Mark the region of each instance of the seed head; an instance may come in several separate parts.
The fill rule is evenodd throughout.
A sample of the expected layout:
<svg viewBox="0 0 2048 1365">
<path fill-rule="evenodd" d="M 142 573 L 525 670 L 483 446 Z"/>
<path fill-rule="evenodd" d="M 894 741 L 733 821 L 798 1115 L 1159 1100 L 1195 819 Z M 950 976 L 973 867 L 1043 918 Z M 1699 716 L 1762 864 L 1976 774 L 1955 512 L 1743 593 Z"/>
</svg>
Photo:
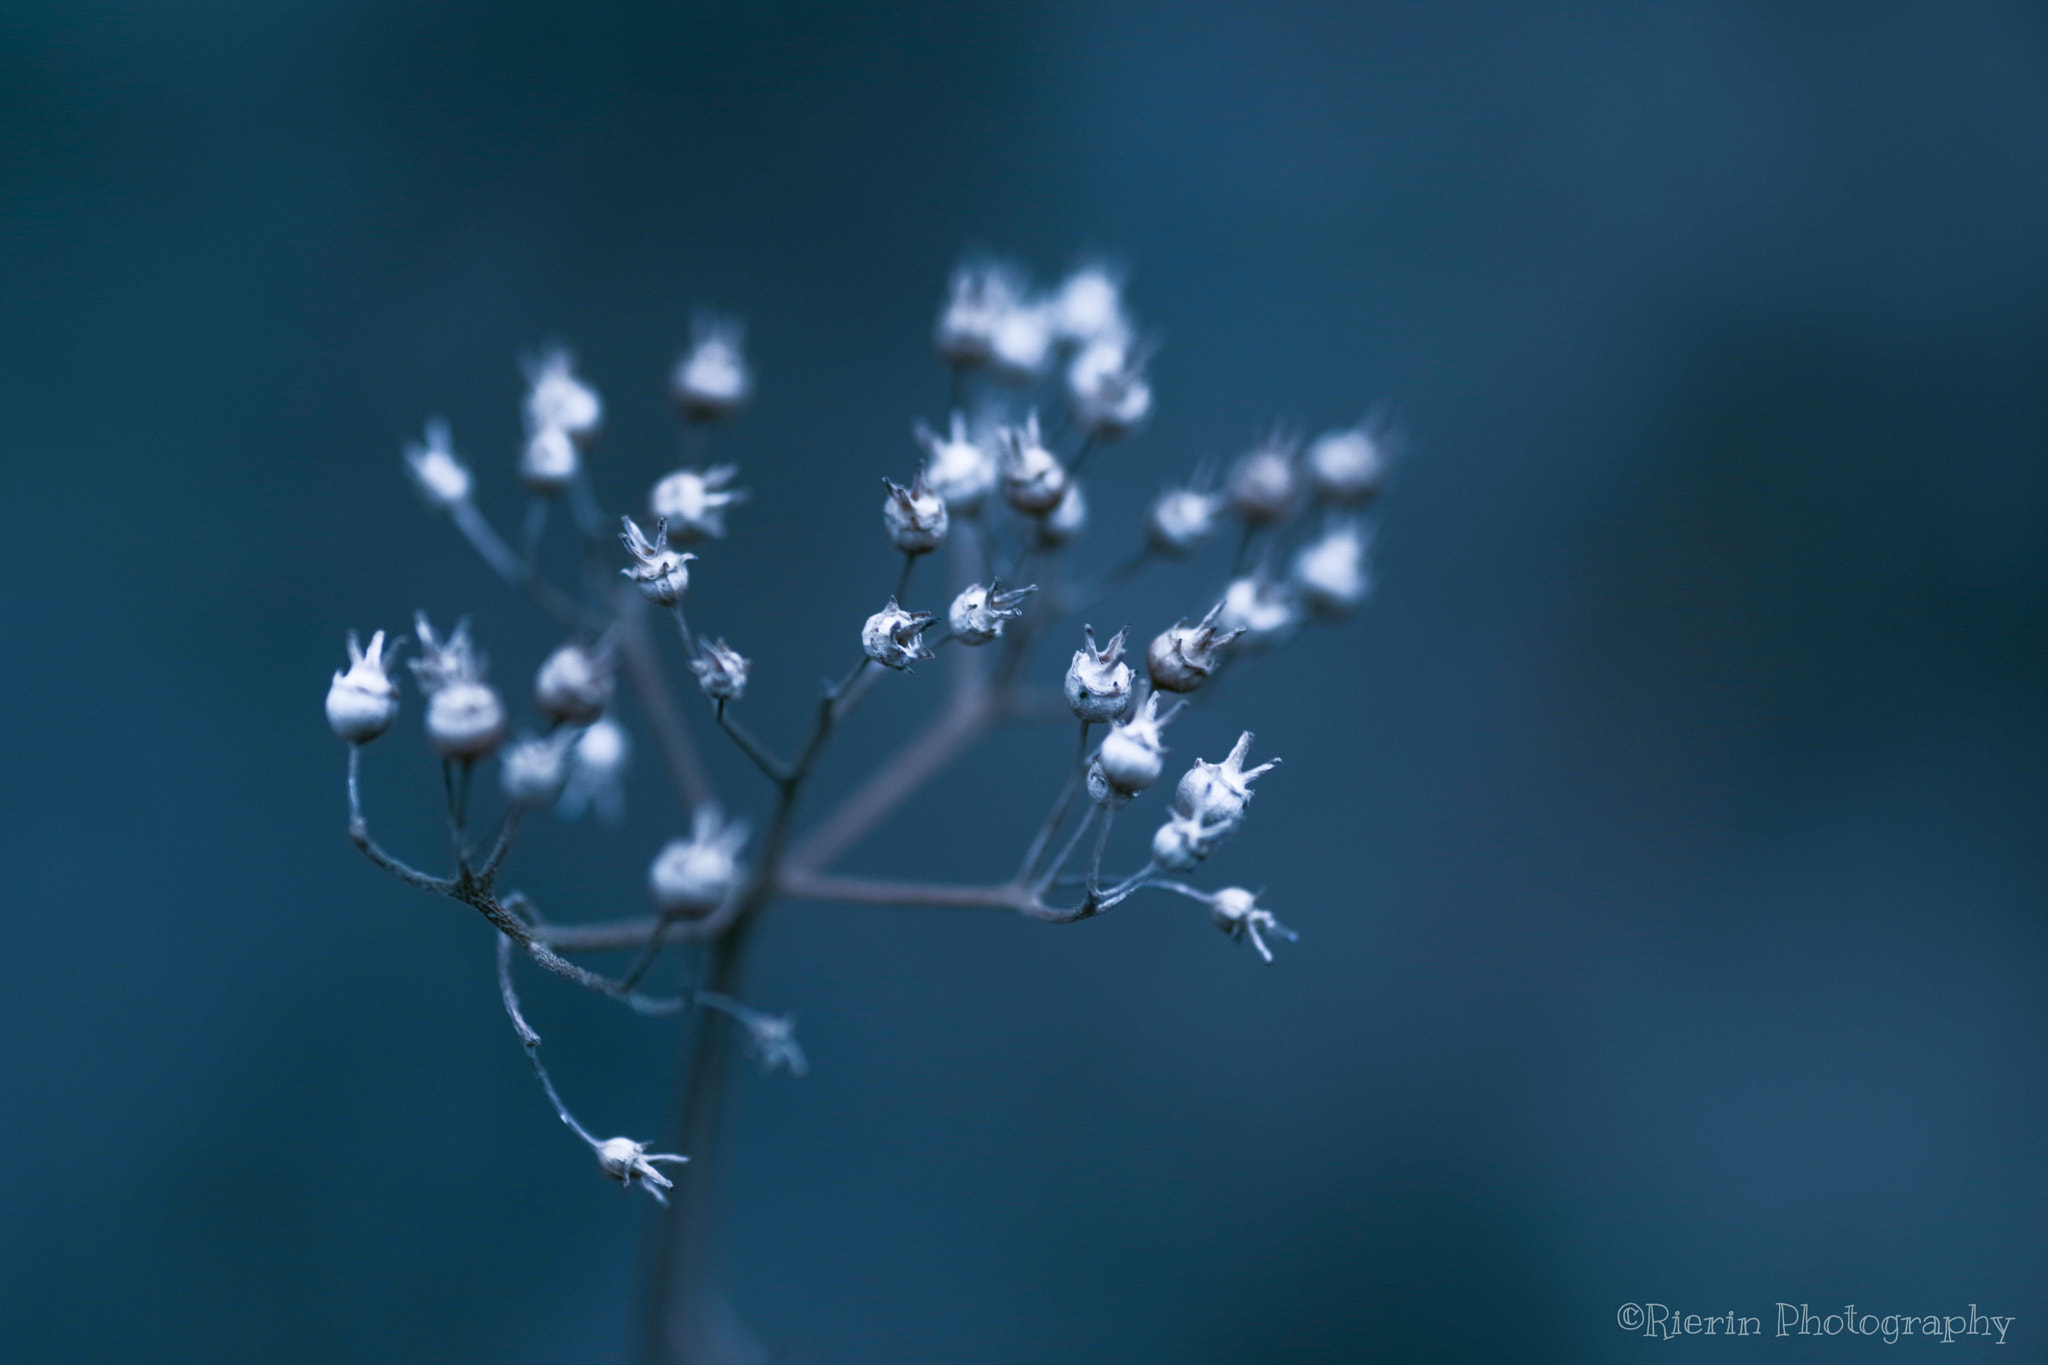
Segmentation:
<svg viewBox="0 0 2048 1365">
<path fill-rule="evenodd" d="M 505 737 L 508 719 L 504 703 L 483 680 L 485 662 L 475 651 L 464 620 L 444 639 L 438 637 L 423 612 L 416 614 L 416 632 L 421 645 L 421 655 L 410 662 L 415 678 L 428 697 L 425 726 L 430 745 L 442 758 L 475 761 L 493 753 Z"/>
<path fill-rule="evenodd" d="M 671 841 L 660 851 L 649 870 L 649 890 L 658 909 L 665 914 L 698 918 L 716 909 L 737 886 L 741 875 L 737 855 L 749 835 L 744 821 L 725 823 L 717 807 L 705 804 L 694 812 L 690 837 Z"/>
<path fill-rule="evenodd" d="M 1126 796 L 1136 795 L 1150 787 L 1162 774 L 1165 748 L 1162 737 L 1163 727 L 1174 718 L 1184 704 L 1178 701 L 1162 716 L 1159 709 L 1161 693 L 1151 691 L 1129 719 L 1115 725 L 1104 739 L 1096 756 L 1096 768 L 1109 789 Z"/>
<path fill-rule="evenodd" d="M 1003 496 L 1014 509 L 1028 515 L 1042 515 L 1057 507 L 1065 491 L 1068 476 L 1059 461 L 1043 444 L 1036 412 L 1031 412 L 1021 427 L 1003 428 L 998 436 L 1001 445 L 1000 480 Z"/>
<path fill-rule="evenodd" d="M 672 1188 L 672 1182 L 658 1170 L 655 1163 L 684 1163 L 689 1157 L 672 1154 L 649 1154 L 644 1144 L 622 1137 L 614 1137 L 595 1144 L 594 1150 L 603 1174 L 629 1188 L 637 1183 L 661 1204 L 666 1205 L 666 1191 Z"/>
<path fill-rule="evenodd" d="M 1209 678 L 1220 661 L 1221 653 L 1236 637 L 1235 632 L 1220 628 L 1217 623 L 1224 604 L 1219 603 L 1192 627 L 1184 618 L 1152 641 L 1147 653 L 1148 673 L 1155 688 L 1175 693 L 1190 693 L 1199 689 Z"/>
<path fill-rule="evenodd" d="M 903 610 L 893 595 L 883 610 L 868 618 L 861 633 L 861 642 L 867 657 L 892 669 L 907 670 L 910 664 L 936 657 L 922 642 L 921 633 L 935 618 L 930 613 L 913 613 Z"/>
<path fill-rule="evenodd" d="M 961 592 L 951 605 L 947 616 L 952 638 L 964 645 L 977 646 L 991 642 L 1002 635 L 1005 622 L 1022 617 L 1024 613 L 1023 602 L 1038 589 L 1036 584 L 1008 591 L 1002 589 L 998 580 L 987 585 L 975 584 Z"/>
<path fill-rule="evenodd" d="M 1273 956 L 1262 935 L 1270 933 L 1292 942 L 1298 939 L 1297 933 L 1276 921 L 1271 912 L 1256 905 L 1257 893 L 1238 887 L 1226 887 L 1207 896 L 1212 923 L 1233 939 L 1248 939 L 1266 963 L 1272 963 Z"/>
<path fill-rule="evenodd" d="M 528 431 L 556 428 L 579 441 L 587 441 L 597 434 L 603 415 L 602 403 L 596 391 L 575 375 L 573 358 L 567 350 L 555 346 L 523 364 L 529 385 L 524 404 L 524 416 Z"/>
<path fill-rule="evenodd" d="M 374 632 L 367 649 L 362 649 L 357 634 L 351 630 L 345 639 L 350 665 L 346 672 L 335 672 L 325 703 L 325 712 L 332 731 L 339 737 L 352 744 L 364 744 L 385 732 L 396 719 L 399 708 L 399 690 L 387 673 L 392 660 L 385 655 L 386 637 L 382 630 Z M 398 645 L 393 641 L 391 653 L 395 655 Z"/>
<path fill-rule="evenodd" d="M 731 648 L 722 637 L 708 642 L 700 642 L 697 655 L 689 661 L 689 667 L 704 694 L 714 701 L 737 701 L 743 697 L 750 668 L 750 661 Z"/>
<path fill-rule="evenodd" d="M 548 736 L 522 738 L 506 748 L 500 758 L 501 789 L 511 805 L 530 808 L 547 805 L 560 795 L 569 773 L 569 751 L 574 732 L 560 731 Z"/>
<path fill-rule="evenodd" d="M 1333 524 L 1320 538 L 1301 549 L 1293 564 L 1293 579 L 1307 605 L 1318 614 L 1327 617 L 1342 616 L 1357 607 L 1369 593 L 1372 581 L 1365 563 L 1370 534 L 1354 520 Z"/>
<path fill-rule="evenodd" d="M 555 496 L 564 491 L 573 480 L 580 466 L 580 455 L 575 441 L 565 430 L 555 427 L 544 427 L 531 432 L 523 448 L 518 469 L 522 484 L 528 491 L 541 496 Z"/>
<path fill-rule="evenodd" d="M 929 487 L 921 472 L 908 489 L 884 478 L 885 496 L 883 516 L 890 539 L 897 549 L 911 555 L 924 554 L 938 547 L 946 537 L 949 521 L 947 504 L 938 493 Z"/>
<path fill-rule="evenodd" d="M 1294 508 L 1299 482 L 1295 466 L 1296 441 L 1276 433 L 1239 458 L 1230 471 L 1227 487 L 1231 506 L 1250 525 L 1261 526 L 1285 519 Z"/>
<path fill-rule="evenodd" d="M 629 746 L 624 730 L 609 718 L 602 718 L 589 725 L 578 737 L 570 753 L 569 773 L 558 810 L 565 819 L 578 819 L 586 808 L 594 806 L 602 819 L 614 823 L 624 815 L 622 779 L 629 755 Z"/>
<path fill-rule="evenodd" d="M 613 662 L 608 642 L 590 648 L 576 641 L 566 642 L 550 654 L 535 673 L 534 698 L 537 709 L 551 720 L 563 724 L 579 726 L 594 723 L 610 703 L 614 689 Z"/>
<path fill-rule="evenodd" d="M 1189 871 L 1211 853 L 1218 841 L 1235 826 L 1229 824 L 1209 825 L 1174 813 L 1155 832 L 1151 846 L 1152 859 L 1160 867 L 1177 871 Z"/>
<path fill-rule="evenodd" d="M 1261 574 L 1234 579 L 1225 590 L 1217 623 L 1236 637 L 1236 647 L 1249 653 L 1273 647 L 1285 639 L 1301 622 L 1300 606 L 1286 584 L 1269 580 Z"/>
<path fill-rule="evenodd" d="M 1004 319 L 1021 304 L 1028 289 L 1020 271 L 999 262 L 958 266 L 953 273 L 948 294 L 934 327 L 934 346 L 947 365 L 962 367 L 986 364 L 994 354 L 996 334 Z"/>
<path fill-rule="evenodd" d="M 1249 770 L 1242 768 L 1254 735 L 1246 730 L 1221 764 L 1214 764 L 1198 759 L 1179 782 L 1173 800 L 1174 812 L 1205 827 L 1232 828 L 1241 820 L 1251 795 L 1250 783 L 1280 762 L 1274 759 Z"/>
<path fill-rule="evenodd" d="M 672 606 L 681 599 L 689 584 L 688 562 L 697 558 L 693 553 L 679 553 L 670 548 L 665 520 L 657 520 L 655 537 L 650 541 L 630 517 L 622 517 L 621 541 L 634 563 L 620 573 L 634 581 L 642 595 L 657 605 Z"/>
<path fill-rule="evenodd" d="M 919 421 L 914 428 L 916 438 L 926 451 L 926 463 L 922 473 L 925 483 L 942 499 L 952 513 L 966 515 L 977 511 L 998 480 L 996 462 L 985 448 L 970 438 L 964 413 L 953 412 L 949 433 L 943 437 Z"/>
<path fill-rule="evenodd" d="M 1145 372 L 1150 350 L 1119 339 L 1102 338 L 1085 345 L 1070 363 L 1067 374 L 1068 393 L 1078 423 L 1095 439 L 1107 441 L 1121 438 L 1142 423 L 1151 409 L 1154 394 Z"/>
<path fill-rule="evenodd" d="M 426 424 L 424 442 L 409 443 L 404 451 L 408 472 L 424 499 L 437 510 L 447 512 L 470 499 L 473 489 L 473 479 L 469 470 L 453 452 L 451 431 L 444 421 L 435 419 Z"/>
<path fill-rule="evenodd" d="M 688 544 L 703 538 L 722 538 L 726 534 L 725 509 L 748 500 L 748 492 L 727 487 L 739 471 L 735 464 L 720 464 L 701 470 L 681 469 L 656 482 L 649 497 L 652 516 L 667 523 L 671 544 Z"/>
<path fill-rule="evenodd" d="M 1346 505 L 1370 502 L 1384 485 L 1388 462 L 1384 438 L 1363 422 L 1356 426 L 1324 433 L 1311 444 L 1307 457 L 1308 477 L 1318 497 L 1331 504 Z"/>
<path fill-rule="evenodd" d="M 1120 272 L 1103 262 L 1090 262 L 1079 267 L 1062 282 L 1047 306 L 1053 331 L 1060 340 L 1079 345 L 1098 341 L 1123 342 L 1132 332 L 1122 306 L 1122 280 Z"/>
<path fill-rule="evenodd" d="M 676 362 L 671 378 L 671 392 L 686 416 L 693 420 L 707 422 L 723 419 L 743 409 L 751 398 L 753 380 L 744 355 L 744 325 L 737 320 L 702 312 L 692 322 L 692 348 Z"/>
<path fill-rule="evenodd" d="M 1120 629 L 1101 650 L 1096 647 L 1091 626 L 1084 626 L 1084 649 L 1075 652 L 1064 680 L 1064 695 L 1071 709 L 1077 717 L 1086 722 L 1105 722 L 1120 718 L 1129 708 L 1132 697 L 1132 670 L 1122 660 L 1128 632 Z"/>
<path fill-rule="evenodd" d="M 1019 383 L 1035 379 L 1045 371 L 1054 341 L 1049 318 L 1044 306 L 1019 299 L 998 317 L 990 337 L 990 363 L 999 376 Z"/>
<path fill-rule="evenodd" d="M 1227 501 L 1223 495 L 1193 487 L 1167 489 L 1153 504 L 1148 517 L 1146 530 L 1148 542 L 1155 551 L 1175 558 L 1183 558 L 1193 554 L 1214 531 L 1218 517 Z"/>
</svg>

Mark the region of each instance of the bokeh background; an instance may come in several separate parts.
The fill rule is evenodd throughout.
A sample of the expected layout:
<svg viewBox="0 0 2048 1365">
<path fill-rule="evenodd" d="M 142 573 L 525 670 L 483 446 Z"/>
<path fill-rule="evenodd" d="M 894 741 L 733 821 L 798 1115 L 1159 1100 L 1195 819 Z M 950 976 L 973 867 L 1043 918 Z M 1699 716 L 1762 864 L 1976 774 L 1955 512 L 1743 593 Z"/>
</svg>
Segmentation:
<svg viewBox="0 0 2048 1365">
<path fill-rule="evenodd" d="M 345 630 L 467 611 L 514 693 L 553 639 L 408 492 L 397 450 L 430 412 L 449 416 L 500 520 L 512 517 L 519 354 L 567 340 L 612 408 L 597 474 L 621 506 L 677 458 L 660 383 L 699 303 L 745 314 L 760 403 L 722 442 L 759 495 L 698 575 L 699 610 L 759 661 L 758 727 L 778 741 L 889 581 L 874 480 L 912 468 L 908 422 L 945 401 L 926 333 L 946 270 L 964 249 L 1001 250 L 1050 277 L 1093 249 L 1131 264 L 1133 307 L 1160 335 L 1157 421 L 1099 466 L 1088 563 L 1119 555 L 1162 482 L 1281 420 L 1330 426 L 1384 403 L 1411 436 L 1379 539 L 1380 595 L 1353 626 L 1304 636 L 1175 740 L 1209 757 L 1244 723 L 1287 760 L 1208 877 L 1258 884 L 1305 937 L 1268 969 L 1166 897 L 1061 930 L 991 916 L 787 907 L 765 929 L 754 998 L 800 1014 L 815 1074 L 741 1084 L 734 1254 L 740 1304 L 787 1361 L 1638 1360 L 1653 1348 L 1614 1325 L 1625 1301 L 1763 1316 L 1780 1300 L 1882 1312 L 2016 1314 L 2011 1358 L 2048 1359 L 2048 991 L 2048 460 L 2048 17 L 2039 6 L 1555 6 L 13 3 L 0 10 L 0 359 L 7 986 L 0 994 L 0 1353 L 13 1360 L 602 1362 L 626 1359 L 648 1206 L 605 1185 L 544 1108 L 496 1004 L 484 926 L 374 874 L 344 840 L 340 753 L 318 709 Z M 999 874 L 1058 780 L 1028 736 L 994 744 L 907 809 L 852 867 Z M 677 1030 L 534 980 L 527 1000 L 572 1102 L 605 1132 L 660 1129 Z M 644 760 L 623 827 L 543 826 L 516 868 L 555 915 L 635 910 L 646 860 L 675 822 Z M 425 858 L 439 836 L 416 702 L 369 766 L 380 833 Z M 827 770 L 843 788 L 937 690 L 936 671 L 892 688 Z M 1149 632 L 1208 586 L 1148 578 L 1127 610 Z M 1743 1351 L 1862 1359 L 1878 1343 L 1791 1341 Z"/>
</svg>

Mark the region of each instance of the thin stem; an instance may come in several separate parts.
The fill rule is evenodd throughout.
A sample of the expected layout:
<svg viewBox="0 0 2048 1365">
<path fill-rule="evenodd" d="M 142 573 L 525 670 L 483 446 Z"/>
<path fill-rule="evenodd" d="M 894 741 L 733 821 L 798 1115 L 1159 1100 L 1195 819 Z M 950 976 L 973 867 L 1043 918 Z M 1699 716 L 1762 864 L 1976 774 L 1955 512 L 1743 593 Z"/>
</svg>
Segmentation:
<svg viewBox="0 0 2048 1365">
<path fill-rule="evenodd" d="M 496 947 L 497 969 L 503 1003 L 533 1069 L 560 1120 L 594 1151 L 600 1144 L 577 1120 L 562 1100 L 539 1056 L 540 1037 L 527 1023 L 520 1010 L 512 973 L 512 939 L 500 933 Z"/>
<path fill-rule="evenodd" d="M 352 744 L 348 748 L 347 787 L 350 814 L 349 833 L 352 842 L 376 865 L 409 884 L 421 889 L 445 895 L 450 893 L 455 885 L 453 881 L 424 873 L 388 853 L 371 838 L 361 803 L 359 774 L 362 745 Z"/>
<path fill-rule="evenodd" d="M 1082 720 L 1075 756 L 1066 780 L 1050 811 L 1034 837 L 1016 876 L 1017 883 L 1027 883 L 1036 870 L 1047 845 L 1065 820 L 1083 779 L 1091 722 Z"/>
<path fill-rule="evenodd" d="M 673 614 L 678 627 L 686 660 L 694 660 L 697 656 L 697 651 L 693 636 L 687 622 L 681 600 L 679 598 L 672 606 Z"/>
<path fill-rule="evenodd" d="M 786 872 L 778 882 L 777 891 L 795 899 L 871 905 L 942 908 L 980 908 L 1027 912 L 1033 898 L 1028 890 L 1014 884 L 991 885 L 952 885 L 797 872 Z"/>
<path fill-rule="evenodd" d="M 1042 893 L 1065 866 L 1101 808 L 1091 805 L 1066 842 L 1033 888 L 1034 893 Z"/>
<path fill-rule="evenodd" d="M 618 614 L 616 638 L 626 670 L 656 738 L 663 765 L 681 805 L 690 812 L 715 801 L 715 792 L 647 633 L 644 599 L 628 586 L 617 589 Z"/>
<path fill-rule="evenodd" d="M 1086 891 L 1092 897 L 1098 893 L 1101 865 L 1116 813 L 1115 808 L 1104 808 L 1102 822 L 1095 841 L 1085 882 Z"/>
<path fill-rule="evenodd" d="M 789 781 L 790 771 L 788 765 L 778 759 L 736 719 L 727 715 L 725 700 L 719 699 L 714 706 L 714 715 L 718 724 L 740 749 L 773 782 L 780 785 Z"/>
<path fill-rule="evenodd" d="M 525 593 L 536 605 L 567 628 L 595 630 L 603 625 L 602 619 L 550 582 L 517 556 L 497 533 L 473 502 L 465 501 L 455 505 L 450 514 L 456 526 L 487 564 L 509 584 Z"/>
<path fill-rule="evenodd" d="M 547 497 L 536 495 L 530 499 L 523 529 L 522 545 L 525 570 L 531 574 L 542 543 L 552 500 Z"/>
<path fill-rule="evenodd" d="M 507 857 L 524 812 L 525 807 L 515 804 L 508 807 L 500 822 L 499 829 L 484 863 L 475 874 L 478 880 L 488 887 L 494 882 Z"/>
<path fill-rule="evenodd" d="M 1085 434 L 1081 445 L 1069 464 L 1067 472 L 1071 476 L 1078 476 L 1089 456 L 1096 447 L 1095 434 L 1091 431 Z"/>
<path fill-rule="evenodd" d="M 900 606 L 905 600 L 918 559 L 916 554 L 905 552 L 903 565 L 897 579 L 893 596 Z"/>
</svg>

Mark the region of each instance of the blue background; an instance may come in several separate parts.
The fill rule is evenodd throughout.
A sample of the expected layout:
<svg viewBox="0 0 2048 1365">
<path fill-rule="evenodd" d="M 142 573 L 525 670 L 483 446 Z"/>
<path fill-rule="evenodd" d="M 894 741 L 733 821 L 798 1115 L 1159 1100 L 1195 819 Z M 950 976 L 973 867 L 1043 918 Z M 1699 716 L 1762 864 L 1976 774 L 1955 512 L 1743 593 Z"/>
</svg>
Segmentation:
<svg viewBox="0 0 2048 1365">
<path fill-rule="evenodd" d="M 1156 422 L 1100 466 L 1087 562 L 1109 561 L 1162 481 L 1284 419 L 1320 427 L 1385 402 L 1412 437 L 1379 539 L 1380 596 L 1354 626 L 1305 636 L 1173 741 L 1213 757 L 1240 723 L 1287 760 L 1209 876 L 1259 885 L 1304 938 L 1269 969 L 1163 897 L 1066 929 L 977 915 L 787 906 L 766 921 L 752 993 L 800 1015 L 815 1074 L 741 1083 L 734 1250 L 740 1304 L 789 1361 L 1638 1360 L 1653 1347 L 1613 1325 L 1624 1301 L 1764 1317 L 1779 1299 L 1862 1311 L 2015 1314 L 2013 1358 L 2048 1359 L 2044 867 L 2048 716 L 2048 20 L 2039 6 L 1221 6 L 12 4 L 0 11 L 0 445 L 6 463 L 0 884 L 10 968 L 0 999 L 0 1343 L 19 1360 L 606 1361 L 625 1357 L 648 1206 L 606 1187 L 544 1108 L 497 1006 L 484 925 L 374 874 L 344 839 L 340 754 L 318 711 L 345 629 L 468 612 L 514 693 L 553 639 L 404 487 L 397 447 L 429 412 L 449 415 L 501 521 L 513 516 L 518 354 L 566 339 L 611 403 L 597 477 L 622 506 L 676 458 L 661 380 L 699 302 L 746 315 L 760 402 L 723 444 L 758 494 L 697 579 L 702 611 L 758 661 L 758 727 L 781 744 L 892 573 L 872 512 L 877 475 L 911 470 L 907 423 L 945 401 L 925 338 L 947 267 L 972 246 L 1015 253 L 1049 277 L 1092 248 L 1130 261 L 1134 308 L 1162 334 Z M 1057 761 L 1027 735 L 996 742 L 908 807 L 850 867 L 1000 875 L 1057 782 Z M 677 1030 L 536 982 L 527 1000 L 572 1102 L 606 1132 L 658 1130 Z M 644 746 L 624 827 L 542 826 L 515 865 L 520 883 L 562 917 L 637 910 L 646 859 L 675 826 Z M 426 855 L 438 832 L 416 701 L 370 762 L 372 810 L 389 841 Z M 891 688 L 826 770 L 843 789 L 936 692 L 937 670 Z M 1144 632 L 1206 590 L 1157 577 L 1129 599 Z M 1695 1349 L 1862 1360 L 1878 1342 Z"/>
</svg>

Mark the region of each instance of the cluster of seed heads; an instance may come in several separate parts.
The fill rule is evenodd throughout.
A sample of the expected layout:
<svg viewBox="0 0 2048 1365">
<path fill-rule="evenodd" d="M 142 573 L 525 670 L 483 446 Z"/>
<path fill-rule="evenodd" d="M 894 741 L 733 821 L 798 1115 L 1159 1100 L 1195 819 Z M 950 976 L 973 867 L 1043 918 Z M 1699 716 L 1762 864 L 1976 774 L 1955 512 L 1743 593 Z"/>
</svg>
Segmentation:
<svg viewBox="0 0 2048 1365">
<path fill-rule="evenodd" d="M 1088 263 L 1046 291 L 1009 263 L 974 263 L 954 272 L 934 323 L 933 346 L 952 374 L 954 401 L 942 427 L 912 425 L 917 459 L 905 482 L 883 477 L 882 532 L 905 562 L 898 590 L 857 629 L 861 665 L 906 673 L 944 648 L 982 650 L 1078 605 L 1067 592 L 1020 580 L 1033 560 L 1060 553 L 1085 533 L 1090 515 L 1080 473 L 1090 454 L 1133 435 L 1151 414 L 1153 345 L 1128 317 L 1120 272 Z M 1304 439 L 1277 427 L 1225 466 L 1204 465 L 1149 504 L 1132 566 L 1192 559 L 1228 525 L 1240 541 L 1231 574 L 1186 616 L 1135 642 L 1124 627 L 1102 641 L 1085 625 L 1059 690 L 1082 732 L 1082 760 L 1072 779 L 1103 824 L 1080 913 L 1093 913 L 1148 885 L 1202 901 L 1216 926 L 1272 961 L 1268 937 L 1295 937 L 1242 886 L 1206 892 L 1166 878 L 1195 868 L 1243 823 L 1257 780 L 1279 760 L 1248 766 L 1253 735 L 1244 731 L 1220 763 L 1198 759 L 1179 777 L 1141 869 L 1109 890 L 1097 877 L 1110 818 L 1159 783 L 1167 769 L 1166 727 L 1236 662 L 1278 647 L 1307 622 L 1345 617 L 1369 596 L 1370 510 L 1389 473 L 1390 437 L 1377 423 L 1363 422 Z M 569 819 L 591 808 L 616 816 L 629 744 L 615 716 L 619 644 L 615 625 L 577 633 L 548 654 L 534 675 L 531 698 L 542 728 L 511 739 L 509 715 L 463 622 L 444 634 L 418 614 L 411 671 L 422 696 L 429 748 L 463 774 L 496 754 L 505 801 L 514 812 L 554 805 Z M 651 483 L 643 517 L 620 518 L 621 576 L 640 596 L 677 617 L 689 672 L 722 726 L 745 696 L 753 664 L 724 639 L 693 635 L 683 616 L 699 554 L 728 536 L 728 517 L 750 500 L 733 462 L 678 467 Z M 559 347 L 527 362 L 517 479 L 534 500 L 530 542 L 538 539 L 549 504 L 573 505 L 588 537 L 597 515 L 586 462 L 603 429 L 605 403 Z M 647 892 L 662 922 L 716 915 L 766 870 L 748 866 L 749 824 L 704 801 L 649 863 Z M 749 405 L 755 385 L 738 322 L 702 314 L 670 376 L 671 397 L 699 438 Z M 534 545 L 515 555 L 476 508 L 476 480 L 441 421 L 405 449 L 405 466 L 426 504 L 449 517 L 507 580 L 531 586 Z M 376 631 L 366 647 L 348 635 L 348 668 L 335 674 L 325 706 L 333 732 L 358 750 L 390 729 L 401 705 L 392 667 L 403 642 Z M 789 1019 L 701 992 L 695 1002 L 738 1020 L 763 1064 L 802 1075 L 807 1065 Z M 912 564 L 969 535 L 960 564 L 979 566 L 941 611 L 914 610 L 903 602 Z M 592 1139 L 562 1110 L 611 1178 L 661 1197 L 669 1183 L 656 1164 L 682 1160 L 624 1138 Z M 1036 905 L 1062 869 L 1030 866 L 1014 885 Z M 1061 411 L 1049 425 L 1033 400 L 1048 384 Z M 1063 797 L 1039 844 L 1066 819 Z"/>
</svg>

